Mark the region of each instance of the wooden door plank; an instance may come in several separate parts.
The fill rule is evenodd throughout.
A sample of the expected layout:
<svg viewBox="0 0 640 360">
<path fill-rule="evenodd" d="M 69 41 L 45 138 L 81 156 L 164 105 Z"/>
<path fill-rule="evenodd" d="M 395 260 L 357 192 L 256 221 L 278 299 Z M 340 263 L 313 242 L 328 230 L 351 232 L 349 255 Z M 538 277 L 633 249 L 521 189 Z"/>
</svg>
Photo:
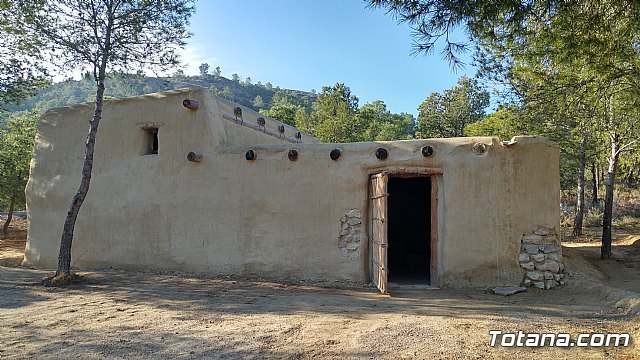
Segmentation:
<svg viewBox="0 0 640 360">
<path fill-rule="evenodd" d="M 371 238 L 370 242 L 372 251 L 371 255 L 372 267 L 372 280 L 382 294 L 387 294 L 387 280 L 388 276 L 387 261 L 387 248 L 388 244 L 387 235 L 387 194 L 388 174 L 384 173 L 376 174 L 371 176 L 371 206 L 372 210 L 371 215 Z"/>
</svg>

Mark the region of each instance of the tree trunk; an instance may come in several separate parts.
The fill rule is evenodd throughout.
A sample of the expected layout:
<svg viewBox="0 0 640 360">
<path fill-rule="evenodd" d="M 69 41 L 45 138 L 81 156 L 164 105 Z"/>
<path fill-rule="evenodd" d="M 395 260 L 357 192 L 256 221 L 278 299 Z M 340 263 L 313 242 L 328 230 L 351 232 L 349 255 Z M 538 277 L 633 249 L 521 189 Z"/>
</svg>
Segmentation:
<svg viewBox="0 0 640 360">
<path fill-rule="evenodd" d="M 599 202 L 598 193 L 598 182 L 596 168 L 595 163 L 591 164 L 592 185 L 592 206 L 597 206 Z"/>
<path fill-rule="evenodd" d="M 3 234 L 4 238 L 8 238 L 8 230 L 10 223 L 11 223 L 14 210 L 17 197 L 16 191 L 15 190 L 12 194 L 10 205 L 8 213 L 7 218 L 3 226 Z"/>
<path fill-rule="evenodd" d="M 612 253 L 611 248 L 612 239 L 611 235 L 612 219 L 612 214 L 615 180 L 619 155 L 618 148 L 618 135 L 611 135 L 611 156 L 609 160 L 608 172 L 606 182 L 606 189 L 604 210 L 603 217 L 603 230 L 602 235 L 601 258 L 606 259 L 611 258 Z"/>
<path fill-rule="evenodd" d="M 86 142 L 85 157 L 82 172 L 82 180 L 79 188 L 71 203 L 64 225 L 61 241 L 57 269 L 54 277 L 63 275 L 70 276 L 71 260 L 71 249 L 75 224 L 80 208 L 87 195 L 89 189 L 92 171 L 94 150 L 97 130 L 101 118 L 104 96 L 104 80 L 105 76 L 103 67 L 98 76 L 97 83 L 96 100 L 94 114 L 90 123 L 90 127 Z"/>
<path fill-rule="evenodd" d="M 65 276 L 71 276 L 71 251 L 73 236 L 75 225 L 80 208 L 85 199 L 89 189 L 92 172 L 95 142 L 99 123 L 101 119 L 104 98 L 106 71 L 107 65 L 111 50 L 112 43 L 111 38 L 114 22 L 112 10 L 112 3 L 107 2 L 106 6 L 109 14 L 105 31 L 105 36 L 99 63 L 97 62 L 93 63 L 94 77 L 97 88 L 94 114 L 90 124 L 89 132 L 87 136 L 84 162 L 82 172 L 82 179 L 78 190 L 71 203 L 64 225 L 61 241 L 57 269 L 54 277 Z"/>
<path fill-rule="evenodd" d="M 599 187 L 602 186 L 603 180 L 604 182 L 603 175 L 603 171 L 604 173 L 602 166 L 598 165 L 596 169 L 597 172 L 598 184 Z"/>
<path fill-rule="evenodd" d="M 576 210 L 574 220 L 572 235 L 574 236 L 578 236 L 582 235 L 583 221 L 584 216 L 585 200 L 585 183 L 586 149 L 588 138 L 586 135 L 583 135 L 582 143 L 581 143 L 578 156 L 579 158 L 579 168 L 577 186 L 577 197 Z"/>
</svg>

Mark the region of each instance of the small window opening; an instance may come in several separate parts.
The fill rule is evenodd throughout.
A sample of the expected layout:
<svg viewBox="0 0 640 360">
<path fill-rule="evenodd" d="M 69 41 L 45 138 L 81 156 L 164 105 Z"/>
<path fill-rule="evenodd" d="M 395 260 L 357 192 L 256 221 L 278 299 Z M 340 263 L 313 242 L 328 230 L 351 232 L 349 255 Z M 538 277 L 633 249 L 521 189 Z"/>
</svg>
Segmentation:
<svg viewBox="0 0 640 360">
<path fill-rule="evenodd" d="M 147 155 L 154 154 L 158 154 L 159 145 L 158 138 L 158 128 L 144 128 L 145 134 L 146 150 L 144 154 Z"/>
</svg>

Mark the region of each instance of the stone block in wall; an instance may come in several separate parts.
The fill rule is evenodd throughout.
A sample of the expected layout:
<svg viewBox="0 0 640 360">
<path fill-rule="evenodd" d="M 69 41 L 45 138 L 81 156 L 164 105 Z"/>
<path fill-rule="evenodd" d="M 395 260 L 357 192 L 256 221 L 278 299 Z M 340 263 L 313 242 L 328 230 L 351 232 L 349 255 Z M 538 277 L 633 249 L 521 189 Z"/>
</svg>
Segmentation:
<svg viewBox="0 0 640 360">
<path fill-rule="evenodd" d="M 543 238 L 544 237 L 534 234 L 531 234 L 523 236 L 522 241 L 523 244 L 539 244 L 542 242 Z"/>
<path fill-rule="evenodd" d="M 547 256 L 548 259 L 551 260 L 559 262 L 561 261 L 561 255 L 557 253 L 549 253 Z"/>
<path fill-rule="evenodd" d="M 527 278 L 531 279 L 533 281 L 538 281 L 543 279 L 544 277 L 543 273 L 538 271 L 528 271 L 526 274 Z"/>
<path fill-rule="evenodd" d="M 560 268 L 559 263 L 555 261 L 551 260 L 544 261 L 546 262 L 536 264 L 536 269 L 543 271 L 549 271 L 553 273 L 558 273 Z"/>
<path fill-rule="evenodd" d="M 539 246 L 537 245 L 525 245 L 524 248 L 525 253 L 530 254 L 534 254 L 538 253 L 539 249 Z"/>
<path fill-rule="evenodd" d="M 539 281 L 535 282 L 532 282 L 533 287 L 540 289 L 544 289 L 545 288 L 545 284 L 544 281 Z"/>
<path fill-rule="evenodd" d="M 544 279 L 547 280 L 554 280 L 554 274 L 548 271 L 547 270 L 544 274 Z"/>
<path fill-rule="evenodd" d="M 360 257 L 360 249 L 362 245 L 366 240 L 366 234 L 363 226 L 362 213 L 359 209 L 349 209 L 340 220 L 341 223 L 340 228 L 338 244 L 339 251 L 343 257 L 352 259 Z"/>
<path fill-rule="evenodd" d="M 537 262 L 543 262 L 546 258 L 544 253 L 539 253 L 540 252 L 530 255 L 530 259 L 531 258 Z"/>
<path fill-rule="evenodd" d="M 542 227 L 522 236 L 520 250 L 517 260 L 523 271 L 523 276 L 522 285 L 542 289 L 552 289 L 564 284 L 563 277 L 564 265 L 562 261 L 562 256 L 560 240 L 554 229 Z"/>
<path fill-rule="evenodd" d="M 535 264 L 532 262 L 527 262 L 525 263 L 521 263 L 521 267 L 525 269 L 526 270 L 534 270 L 535 268 Z"/>
<path fill-rule="evenodd" d="M 539 246 L 541 251 L 546 254 L 551 253 L 557 252 L 559 250 L 559 246 L 555 244 L 549 243 L 544 243 Z"/>
<path fill-rule="evenodd" d="M 524 263 L 529 262 L 529 255 L 525 253 L 520 253 L 522 254 L 519 254 L 518 260 L 521 264 Z"/>
</svg>

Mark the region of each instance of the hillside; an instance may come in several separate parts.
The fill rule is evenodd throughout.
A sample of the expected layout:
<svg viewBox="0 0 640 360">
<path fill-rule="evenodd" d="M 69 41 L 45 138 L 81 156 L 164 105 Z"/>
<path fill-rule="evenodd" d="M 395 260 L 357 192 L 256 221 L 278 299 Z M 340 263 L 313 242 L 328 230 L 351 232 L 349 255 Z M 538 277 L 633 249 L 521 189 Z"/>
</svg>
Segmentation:
<svg viewBox="0 0 640 360">
<path fill-rule="evenodd" d="M 179 73 L 173 76 L 164 78 L 143 76 L 134 74 L 111 74 L 107 80 L 105 95 L 109 98 L 120 98 L 193 86 L 198 86 L 211 89 L 212 93 L 253 109 L 257 111 L 261 109 L 268 109 L 274 100 L 286 99 L 289 103 L 301 106 L 310 111 L 311 105 L 317 97 L 315 93 L 274 87 L 269 83 L 264 84 L 230 80 L 224 77 L 211 75 L 204 76 L 186 76 Z M 34 110 L 45 111 L 50 108 L 64 106 L 93 101 L 95 96 L 95 86 L 90 76 L 86 75 L 81 80 L 66 80 L 52 85 L 41 90 L 39 94 L 24 101 L 18 105 L 6 105 L 7 110 L 12 111 Z"/>
</svg>

